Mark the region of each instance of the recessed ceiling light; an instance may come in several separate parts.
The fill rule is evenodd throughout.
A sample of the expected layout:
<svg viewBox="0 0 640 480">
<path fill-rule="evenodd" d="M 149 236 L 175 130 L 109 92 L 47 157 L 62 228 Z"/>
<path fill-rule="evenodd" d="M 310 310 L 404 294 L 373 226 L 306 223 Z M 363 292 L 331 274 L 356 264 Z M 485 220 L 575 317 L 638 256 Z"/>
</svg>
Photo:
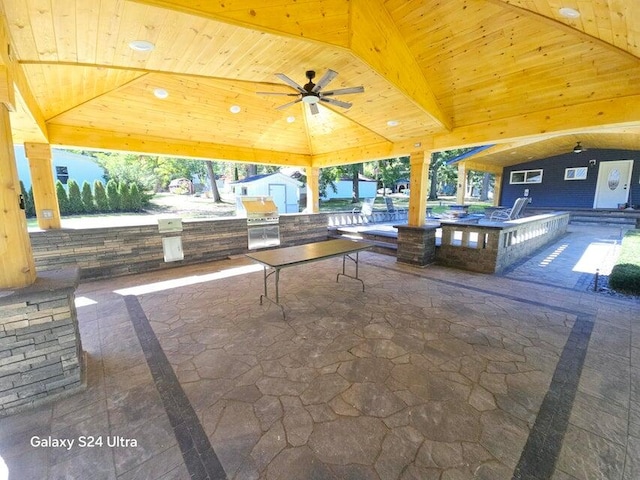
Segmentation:
<svg viewBox="0 0 640 480">
<path fill-rule="evenodd" d="M 417 148 L 422 146 L 421 142 L 416 142 L 415 144 L 414 142 L 414 147 L 416 147 Z"/>
<path fill-rule="evenodd" d="M 133 41 L 128 44 L 131 49 L 137 51 L 144 52 L 151 51 L 155 48 L 154 44 L 148 41 L 144 40 L 136 40 L 134 41 Z"/>
<path fill-rule="evenodd" d="M 236 114 L 240 112 L 241 111 L 241 107 L 237 105 L 232 105 L 229 110 L 230 110 L 231 113 Z"/>
<path fill-rule="evenodd" d="M 286 120 L 287 120 L 288 123 L 293 123 L 295 121 L 295 117 L 293 116 L 288 116 Z"/>
<path fill-rule="evenodd" d="M 156 88 L 153 92 L 156 97 L 160 99 L 166 99 L 169 95 L 168 91 L 164 89 L 160 88 Z"/>
<path fill-rule="evenodd" d="M 560 15 L 566 18 L 573 19 L 577 18 L 580 16 L 580 12 L 572 8 L 568 7 L 564 7 L 559 9 L 559 11 Z"/>
<path fill-rule="evenodd" d="M 399 122 L 396 120 L 389 120 L 388 122 L 387 120 L 387 125 L 391 127 L 394 127 L 399 125 Z"/>
</svg>

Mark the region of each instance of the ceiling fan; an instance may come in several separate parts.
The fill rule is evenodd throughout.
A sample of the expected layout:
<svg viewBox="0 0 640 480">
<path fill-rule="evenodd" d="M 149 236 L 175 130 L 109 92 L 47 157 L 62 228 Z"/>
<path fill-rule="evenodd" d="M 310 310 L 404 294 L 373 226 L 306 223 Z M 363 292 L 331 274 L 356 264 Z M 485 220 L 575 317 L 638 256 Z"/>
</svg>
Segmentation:
<svg viewBox="0 0 640 480">
<path fill-rule="evenodd" d="M 312 114 L 319 114 L 317 102 L 323 102 L 347 109 L 351 107 L 352 103 L 346 102 L 331 98 L 336 95 L 340 95 L 358 93 L 364 92 L 364 86 L 344 88 L 330 91 L 320 91 L 326 86 L 339 74 L 330 68 L 319 81 L 316 85 L 312 82 L 316 74 L 313 70 L 306 71 L 305 74 L 309 82 L 303 86 L 301 86 L 283 73 L 275 74 L 279 79 L 297 91 L 297 93 L 267 92 L 257 92 L 258 94 L 269 95 L 296 96 L 300 97 L 295 100 L 277 107 L 278 111 L 284 109 L 301 101 L 308 104 Z"/>
</svg>

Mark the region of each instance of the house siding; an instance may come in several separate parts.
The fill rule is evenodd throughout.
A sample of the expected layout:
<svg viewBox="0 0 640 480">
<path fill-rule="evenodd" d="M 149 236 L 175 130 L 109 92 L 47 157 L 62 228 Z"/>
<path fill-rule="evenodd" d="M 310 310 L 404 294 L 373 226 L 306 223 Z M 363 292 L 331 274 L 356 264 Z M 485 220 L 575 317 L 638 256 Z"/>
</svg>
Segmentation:
<svg viewBox="0 0 640 480">
<path fill-rule="evenodd" d="M 500 204 L 511 206 L 518 197 L 524 196 L 524 190 L 529 188 L 529 195 L 532 199 L 532 206 L 539 207 L 568 208 L 593 208 L 595 194 L 599 168 L 602 162 L 622 160 L 634 160 L 631 180 L 629 204 L 640 205 L 640 152 L 627 150 L 588 150 L 579 154 L 569 153 L 562 155 L 506 167 L 503 171 L 503 175 Z M 536 184 L 510 184 L 510 176 L 512 171 L 543 169 L 542 183 Z M 587 180 L 564 180 L 565 168 L 584 167 L 588 167 Z M 597 160 L 596 166 L 590 167 L 588 162 L 593 159 Z"/>
</svg>

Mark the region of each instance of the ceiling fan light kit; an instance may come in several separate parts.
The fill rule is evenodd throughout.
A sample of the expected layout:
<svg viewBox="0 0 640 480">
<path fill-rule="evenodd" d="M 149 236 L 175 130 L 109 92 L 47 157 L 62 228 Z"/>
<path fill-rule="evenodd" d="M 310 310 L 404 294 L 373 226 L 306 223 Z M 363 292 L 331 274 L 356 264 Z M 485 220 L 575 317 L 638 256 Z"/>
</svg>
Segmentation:
<svg viewBox="0 0 640 480">
<path fill-rule="evenodd" d="M 583 150 L 584 150 L 579 141 L 578 141 L 576 145 L 573 149 L 573 153 L 578 154 L 583 152 Z"/>
<path fill-rule="evenodd" d="M 323 92 L 322 89 L 328 85 L 339 73 L 329 69 L 318 82 L 317 84 L 312 83 L 316 73 L 312 69 L 305 72 L 308 82 L 303 87 L 283 73 L 275 74 L 279 79 L 297 91 L 297 93 L 267 92 L 257 92 L 258 94 L 269 95 L 297 96 L 297 99 L 277 107 L 278 110 L 283 110 L 294 104 L 301 102 L 308 104 L 311 112 L 314 115 L 319 113 L 318 103 L 322 102 L 347 109 L 351 107 L 351 103 L 329 98 L 338 95 L 360 93 L 364 92 L 364 86 L 345 88 Z"/>
</svg>

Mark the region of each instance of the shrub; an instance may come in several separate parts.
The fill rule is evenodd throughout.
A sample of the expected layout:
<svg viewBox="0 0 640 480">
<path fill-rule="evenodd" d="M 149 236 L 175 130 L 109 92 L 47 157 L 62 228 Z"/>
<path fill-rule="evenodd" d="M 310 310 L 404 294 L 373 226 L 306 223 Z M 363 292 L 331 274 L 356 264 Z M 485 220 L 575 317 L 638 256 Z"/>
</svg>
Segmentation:
<svg viewBox="0 0 640 480">
<path fill-rule="evenodd" d="M 33 187 L 31 187 L 27 195 L 26 204 L 26 211 L 27 217 L 36 217 L 35 201 L 34 198 Z"/>
<path fill-rule="evenodd" d="M 25 187 L 23 181 L 20 181 L 20 184 L 22 199 L 24 203 L 24 209 L 26 217 L 31 217 L 35 216 L 35 209 L 33 201 L 32 190 L 31 191 L 31 195 L 27 192 Z"/>
<path fill-rule="evenodd" d="M 95 213 L 96 207 L 94 203 L 94 199 L 91 187 L 87 181 L 83 181 L 81 194 L 83 207 L 85 212 L 90 213 Z"/>
<path fill-rule="evenodd" d="M 108 205 L 108 211 L 116 212 L 120 210 L 120 200 L 119 196 L 118 185 L 115 180 L 112 179 L 107 182 L 106 188 L 106 192 Z"/>
<path fill-rule="evenodd" d="M 97 179 L 94 183 L 94 197 L 95 203 L 97 210 L 101 212 L 105 212 L 109 210 L 107 197 L 104 186 L 102 182 Z"/>
<path fill-rule="evenodd" d="M 630 230 L 623 239 L 620 254 L 615 266 L 613 268 L 609 277 L 609 286 L 614 289 L 619 291 L 636 295 L 640 295 L 640 230 Z"/>
<path fill-rule="evenodd" d="M 138 186 L 136 183 L 131 183 L 130 188 L 130 194 L 131 210 L 135 212 L 141 212 L 143 204 L 143 199 Z"/>
<path fill-rule="evenodd" d="M 61 216 L 62 215 L 68 215 L 70 210 L 69 205 L 69 201 L 66 190 L 59 179 L 56 183 L 56 192 Z"/>
<path fill-rule="evenodd" d="M 130 191 L 128 184 L 124 182 L 121 182 L 118 187 L 118 193 L 119 197 L 120 205 L 119 204 L 120 211 L 124 211 L 127 212 L 132 210 L 131 204 Z"/>
<path fill-rule="evenodd" d="M 78 184 L 75 180 L 69 179 L 67 185 L 68 189 L 69 207 L 69 212 L 73 214 L 78 214 L 84 212 L 84 206 L 82 200 L 81 192 Z"/>
</svg>

